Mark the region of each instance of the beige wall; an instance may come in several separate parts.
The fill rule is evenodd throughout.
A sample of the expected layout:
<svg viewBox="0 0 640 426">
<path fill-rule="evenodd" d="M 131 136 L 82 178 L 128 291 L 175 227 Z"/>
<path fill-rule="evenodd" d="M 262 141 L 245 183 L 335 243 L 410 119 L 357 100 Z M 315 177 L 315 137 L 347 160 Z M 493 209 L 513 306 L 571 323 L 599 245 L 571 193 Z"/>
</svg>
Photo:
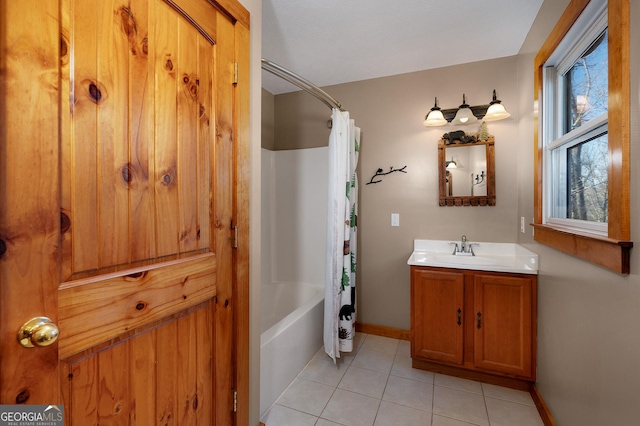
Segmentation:
<svg viewBox="0 0 640 426">
<path fill-rule="evenodd" d="M 568 426 L 632 425 L 640 423 L 640 370 L 637 363 L 640 358 L 640 338 L 637 330 L 640 323 L 640 252 L 635 249 L 631 254 L 631 275 L 621 276 L 533 242 L 528 234 L 519 241 L 540 254 L 538 312 L 538 386 L 559 425 Z M 518 68 L 520 79 L 521 116 L 520 133 L 523 138 L 533 134 L 532 108 L 533 102 L 533 57 L 569 1 L 546 0 L 522 50 Z M 631 1 L 631 56 L 632 62 L 631 77 L 631 238 L 637 245 L 640 240 L 640 194 L 640 154 L 638 109 L 640 89 L 638 84 L 640 7 L 639 1 Z M 532 171 L 519 176 L 520 183 L 519 214 L 531 216 L 533 209 L 533 186 Z M 532 165 L 532 146 L 518 155 Z"/>
<path fill-rule="evenodd" d="M 519 56 L 327 87 L 327 91 L 344 105 L 363 132 L 360 166 L 360 238 L 358 322 L 409 329 L 409 269 L 406 262 L 414 238 L 458 239 L 464 232 L 471 240 L 520 242 L 540 255 L 538 311 L 538 387 L 560 426 L 636 425 L 640 418 L 640 370 L 636 364 L 640 357 L 640 338 L 636 331 L 640 323 L 640 253 L 632 250 L 630 276 L 620 276 L 534 242 L 530 228 L 524 235 L 518 231 L 521 215 L 530 223 L 533 215 L 533 58 L 570 0 L 546 0 Z M 489 124 L 490 133 L 496 136 L 497 205 L 493 207 L 437 207 L 437 139 L 450 128 L 425 129 L 421 123 L 437 95 L 443 109 L 458 106 L 464 91 L 472 105 L 486 103 L 494 87 L 512 115 L 511 119 Z M 329 132 L 325 124 L 331 112 L 324 105 L 303 91 L 275 96 L 275 150 L 326 146 Z M 640 60 L 640 4 L 632 1 L 631 162 L 631 208 L 632 240 L 640 241 L 640 167 L 639 119 L 640 89 L 638 75 Z M 407 165 L 407 174 L 395 173 L 385 177 L 381 183 L 365 186 L 377 168 L 401 167 Z M 390 227 L 390 213 L 400 213 L 400 228 Z M 474 132 L 477 126 L 460 127 Z"/>
<path fill-rule="evenodd" d="M 413 240 L 420 238 L 457 240 L 465 233 L 470 240 L 503 242 L 516 240 L 518 227 L 517 213 L 518 193 L 517 181 L 518 165 L 514 160 L 518 151 L 518 111 L 517 56 L 500 59 L 327 87 L 326 91 L 339 100 L 363 132 L 359 165 L 360 192 L 359 231 L 358 321 L 408 330 L 410 326 L 409 303 L 409 267 L 406 262 L 412 250 Z M 433 105 L 435 95 L 443 108 L 457 107 L 461 103 L 463 91 L 472 105 L 489 103 L 494 87 L 513 116 L 509 119 L 488 124 L 489 132 L 495 136 L 497 205 L 493 207 L 438 207 L 437 143 L 444 133 L 455 129 L 451 127 L 427 128 L 423 126 L 424 117 Z M 275 140 L 276 150 L 327 145 L 329 132 L 326 123 L 331 110 L 307 93 L 296 92 L 275 97 L 276 113 Z M 379 167 L 386 171 L 392 166 L 397 169 L 406 166 L 407 173 L 394 173 L 383 177 L 381 183 L 366 185 Z M 400 214 L 400 227 L 390 227 L 391 212 Z M 477 123 L 457 128 L 470 132 L 477 132 Z"/>
<path fill-rule="evenodd" d="M 262 116 L 261 125 L 261 147 L 270 150 L 275 150 L 275 138 L 274 127 L 275 119 L 274 114 L 275 98 L 273 94 L 262 88 L 261 99 Z"/>
<path fill-rule="evenodd" d="M 299 91 L 283 95 L 275 96 L 274 126 L 275 142 L 275 150 L 315 148 L 328 145 L 328 140 L 330 129 L 327 124 L 331 114 L 329 108 L 305 92 Z"/>
</svg>

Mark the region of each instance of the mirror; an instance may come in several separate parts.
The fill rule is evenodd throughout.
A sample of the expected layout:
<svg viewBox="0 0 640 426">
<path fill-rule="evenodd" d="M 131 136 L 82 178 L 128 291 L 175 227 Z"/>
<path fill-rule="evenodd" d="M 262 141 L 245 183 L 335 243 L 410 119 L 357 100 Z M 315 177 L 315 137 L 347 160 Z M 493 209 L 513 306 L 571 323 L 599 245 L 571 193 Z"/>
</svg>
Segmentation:
<svg viewBox="0 0 640 426">
<path fill-rule="evenodd" d="M 483 141 L 463 143 L 458 140 L 441 139 L 438 144 L 439 206 L 495 206 L 495 172 L 494 137 L 490 136 L 487 141 Z"/>
</svg>

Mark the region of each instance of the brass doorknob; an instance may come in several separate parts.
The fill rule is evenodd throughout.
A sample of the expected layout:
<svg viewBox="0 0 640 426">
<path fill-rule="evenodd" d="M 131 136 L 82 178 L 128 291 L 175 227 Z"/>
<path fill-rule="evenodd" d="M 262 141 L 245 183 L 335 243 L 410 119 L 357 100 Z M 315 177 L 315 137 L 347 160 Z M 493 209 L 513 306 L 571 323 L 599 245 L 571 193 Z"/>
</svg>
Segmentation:
<svg viewBox="0 0 640 426">
<path fill-rule="evenodd" d="M 29 348 L 36 346 L 48 346 L 54 343 L 57 339 L 59 335 L 59 330 L 57 325 L 52 322 L 48 317 L 35 317 L 24 324 L 18 332 L 18 340 L 22 346 Z"/>
</svg>

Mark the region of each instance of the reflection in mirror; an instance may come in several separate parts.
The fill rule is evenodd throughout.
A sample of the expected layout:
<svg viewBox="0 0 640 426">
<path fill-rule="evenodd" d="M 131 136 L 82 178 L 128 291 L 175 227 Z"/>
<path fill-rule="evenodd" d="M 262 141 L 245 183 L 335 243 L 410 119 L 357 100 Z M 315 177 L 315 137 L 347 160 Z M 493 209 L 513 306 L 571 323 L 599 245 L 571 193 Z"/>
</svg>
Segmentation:
<svg viewBox="0 0 640 426">
<path fill-rule="evenodd" d="M 446 172 L 448 184 L 446 192 L 447 196 L 486 196 L 486 149 L 485 145 L 453 145 L 445 148 L 446 168 Z M 456 185 L 452 185 L 455 179 Z"/>
<path fill-rule="evenodd" d="M 487 141 L 462 144 L 443 140 L 439 141 L 439 175 L 440 193 L 439 205 L 444 206 L 458 206 L 495 205 L 494 141 L 494 137 L 490 137 Z"/>
</svg>

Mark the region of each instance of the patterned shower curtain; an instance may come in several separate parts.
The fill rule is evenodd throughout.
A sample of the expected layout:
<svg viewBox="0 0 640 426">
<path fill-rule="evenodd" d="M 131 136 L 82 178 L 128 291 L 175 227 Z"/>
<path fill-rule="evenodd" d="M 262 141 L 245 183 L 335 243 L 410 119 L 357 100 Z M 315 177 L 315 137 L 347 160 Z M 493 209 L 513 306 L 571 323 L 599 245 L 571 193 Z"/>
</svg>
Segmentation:
<svg viewBox="0 0 640 426">
<path fill-rule="evenodd" d="M 324 341 L 325 351 L 335 362 L 340 356 L 340 352 L 351 352 L 353 348 L 355 313 L 357 235 L 357 215 L 358 185 L 356 173 L 360 142 L 360 130 L 349 117 L 349 113 L 333 109 L 332 118 L 333 123 L 329 143 L 329 189 L 327 231 L 326 278 L 324 316 Z"/>
</svg>

